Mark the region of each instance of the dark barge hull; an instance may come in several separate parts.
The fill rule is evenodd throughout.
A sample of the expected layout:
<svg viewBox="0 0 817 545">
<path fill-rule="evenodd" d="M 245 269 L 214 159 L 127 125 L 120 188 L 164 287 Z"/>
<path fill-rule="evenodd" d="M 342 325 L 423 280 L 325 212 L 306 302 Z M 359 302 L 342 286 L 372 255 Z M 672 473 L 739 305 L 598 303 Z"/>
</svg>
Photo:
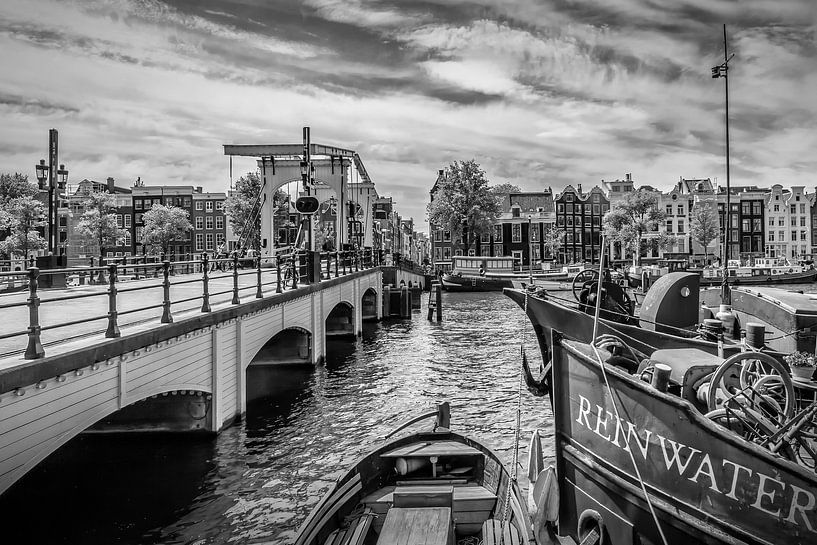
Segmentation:
<svg viewBox="0 0 817 545">
<path fill-rule="evenodd" d="M 814 282 L 817 278 L 817 268 L 799 273 L 795 273 L 779 275 L 765 275 L 738 277 L 739 276 L 729 277 L 729 285 L 761 285 L 792 284 L 809 283 Z M 700 285 L 720 285 L 723 279 L 719 277 L 705 277 L 701 276 Z"/>
<path fill-rule="evenodd" d="M 779 543 L 806 545 L 817 542 L 816 475 L 714 424 L 683 399 L 653 390 L 649 385 L 607 364 L 603 364 L 610 387 L 608 391 L 602 368 L 588 345 L 567 341 L 556 332 L 553 341 L 553 409 L 555 424 L 556 469 L 559 493 L 558 534 L 579 542 L 590 526 L 600 527 L 607 543 L 627 544 L 663 542 L 646 500 L 648 498 L 668 543 L 686 543 L 767 545 Z M 647 491 L 646 498 L 632 464 L 634 458 Z M 621 419 L 616 420 L 613 402 L 617 405 Z"/>
<path fill-rule="evenodd" d="M 447 291 L 456 292 L 472 292 L 501 291 L 505 288 L 509 288 L 513 287 L 513 283 L 509 278 L 444 274 L 442 277 L 442 288 Z"/>
</svg>

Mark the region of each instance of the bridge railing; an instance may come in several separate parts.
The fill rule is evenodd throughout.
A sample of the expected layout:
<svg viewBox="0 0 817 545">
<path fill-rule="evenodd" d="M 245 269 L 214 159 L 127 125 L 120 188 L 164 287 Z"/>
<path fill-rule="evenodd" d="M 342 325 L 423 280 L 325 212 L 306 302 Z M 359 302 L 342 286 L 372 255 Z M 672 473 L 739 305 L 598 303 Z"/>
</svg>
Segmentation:
<svg viewBox="0 0 817 545">
<path fill-rule="evenodd" d="M 107 339 L 120 337 L 120 325 L 129 326 L 150 322 L 159 317 L 161 323 L 173 323 L 173 313 L 196 311 L 203 313 L 212 312 L 211 299 L 217 298 L 219 303 L 240 304 L 242 296 L 260 298 L 274 286 L 274 293 L 295 289 L 302 285 L 319 282 L 375 267 L 382 263 L 382 255 L 369 249 L 325 252 L 292 251 L 268 257 L 233 257 L 212 259 L 205 253 L 198 259 L 171 262 L 165 259 L 149 262 L 112 263 L 101 266 L 75 267 L 60 269 L 41 269 L 32 266 L 23 271 L 0 271 L 0 283 L 13 277 L 26 283 L 28 297 L 23 300 L 20 293 L 0 294 L 0 314 L 7 317 L 0 326 L 0 358 L 22 353 L 25 360 L 45 357 L 45 346 L 51 345 L 104 332 Z M 104 290 L 93 288 L 89 291 L 41 289 L 52 284 L 44 280 L 50 276 L 80 274 L 92 275 L 108 287 Z M 122 270 L 131 270 L 140 281 L 121 282 L 120 277 Z M 58 332 L 53 341 L 42 343 L 43 332 Z M 95 298 L 97 303 L 86 304 L 86 300 Z M 136 297 L 125 296 L 136 292 Z M 121 323 L 126 316 L 129 322 Z M 19 345 L 13 340 L 20 338 Z"/>
</svg>

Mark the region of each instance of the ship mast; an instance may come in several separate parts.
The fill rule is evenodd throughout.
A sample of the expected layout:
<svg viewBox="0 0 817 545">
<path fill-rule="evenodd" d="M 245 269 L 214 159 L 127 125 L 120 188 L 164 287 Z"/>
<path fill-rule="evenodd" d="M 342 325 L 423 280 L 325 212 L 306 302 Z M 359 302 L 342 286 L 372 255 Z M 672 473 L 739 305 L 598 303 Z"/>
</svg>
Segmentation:
<svg viewBox="0 0 817 545">
<path fill-rule="evenodd" d="M 722 304 L 731 304 L 731 295 L 728 285 L 728 262 L 730 245 L 731 215 L 730 160 L 729 127 L 729 98 L 728 75 L 728 64 L 734 55 L 728 55 L 726 27 L 724 23 L 723 28 L 724 58 L 723 63 L 712 68 L 712 78 L 723 78 L 725 83 L 725 124 L 726 154 L 726 207 L 724 215 L 724 224 L 725 232 L 722 265 Z"/>
</svg>

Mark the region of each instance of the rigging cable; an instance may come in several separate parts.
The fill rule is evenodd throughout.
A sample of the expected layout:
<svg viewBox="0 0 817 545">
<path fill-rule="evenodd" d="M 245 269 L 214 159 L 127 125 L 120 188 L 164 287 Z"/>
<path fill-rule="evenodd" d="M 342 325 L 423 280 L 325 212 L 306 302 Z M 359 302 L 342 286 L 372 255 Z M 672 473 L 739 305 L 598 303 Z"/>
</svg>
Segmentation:
<svg viewBox="0 0 817 545">
<path fill-rule="evenodd" d="M 610 385 L 606 371 L 605 365 L 601 357 L 595 344 L 595 340 L 598 330 L 602 292 L 604 267 L 604 252 L 606 245 L 606 237 L 602 232 L 601 245 L 601 253 L 599 267 L 599 278 L 597 289 L 596 305 L 594 318 L 592 338 L 594 341 L 591 346 L 598 360 L 607 390 L 611 400 L 617 421 L 621 421 L 619 410 Z M 625 449 L 628 453 L 645 499 L 663 544 L 668 545 L 668 542 L 662 528 L 651 501 L 644 482 L 634 456 L 632 449 Z"/>
</svg>

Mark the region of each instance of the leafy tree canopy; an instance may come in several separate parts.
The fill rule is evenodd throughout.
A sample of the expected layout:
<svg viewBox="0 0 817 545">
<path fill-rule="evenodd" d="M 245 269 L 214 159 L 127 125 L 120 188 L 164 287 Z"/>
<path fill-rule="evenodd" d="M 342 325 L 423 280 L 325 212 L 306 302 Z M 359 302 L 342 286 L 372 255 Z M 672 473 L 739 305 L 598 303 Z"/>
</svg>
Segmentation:
<svg viewBox="0 0 817 545">
<path fill-rule="evenodd" d="M 491 190 L 494 194 L 499 195 L 511 193 L 521 193 L 521 188 L 515 184 L 507 183 L 502 183 L 491 187 Z"/>
<path fill-rule="evenodd" d="M 659 225 L 665 218 L 667 214 L 658 207 L 658 198 L 655 194 L 645 191 L 635 191 L 626 194 L 625 198 L 621 201 L 616 203 L 604 217 L 602 221 L 604 233 L 608 241 L 620 242 L 624 248 L 632 252 L 635 265 L 640 265 L 642 238 L 645 234 L 656 233 L 650 237 L 656 240 L 650 243 L 662 248 L 666 248 L 675 242 L 675 238 L 658 232 Z"/>
<path fill-rule="evenodd" d="M 556 257 L 558 254 L 558 250 L 563 246 L 566 230 L 553 227 L 545 230 L 542 242 L 545 248 L 547 249 L 551 256 Z"/>
<path fill-rule="evenodd" d="M 693 240 L 700 244 L 704 249 L 705 256 L 708 253 L 707 247 L 720 236 L 720 231 L 719 216 L 716 207 L 713 202 L 701 201 L 695 204 L 690 212 L 690 234 Z"/>
<path fill-rule="evenodd" d="M 235 190 L 225 199 L 224 210 L 234 234 L 241 239 L 244 244 L 259 249 L 260 237 L 260 213 L 251 221 L 256 203 L 261 190 L 261 180 L 258 172 L 249 172 L 244 176 L 240 177 L 235 183 Z M 275 193 L 277 197 L 280 191 Z"/>
<path fill-rule="evenodd" d="M 159 204 L 153 204 L 152 209 L 143 215 L 144 228 L 142 234 L 142 242 L 149 247 L 152 253 L 160 252 L 168 256 L 170 246 L 173 242 L 185 239 L 186 233 L 193 228 L 189 220 L 189 213 L 184 209 L 173 206 L 166 206 Z"/>
<path fill-rule="evenodd" d="M 42 218 L 46 215 L 45 207 L 42 202 L 30 196 L 18 196 L 7 201 L 2 207 L 0 214 L 0 228 L 7 231 L 7 235 L 0 243 L 0 252 L 6 259 L 18 253 L 26 257 L 32 251 L 47 248 L 47 241 L 38 233 L 37 228 L 46 225 Z"/>
<path fill-rule="evenodd" d="M 484 172 L 474 160 L 455 162 L 448 166 L 438 184 L 434 199 L 427 207 L 430 223 L 435 226 L 447 230 L 458 236 L 462 236 L 465 228 L 468 236 L 463 238 L 466 252 L 470 246 L 470 241 L 483 234 L 489 233 L 501 210 L 499 200 L 491 188 Z"/>
<path fill-rule="evenodd" d="M 0 175 L 0 208 L 5 208 L 10 200 L 21 197 L 33 197 L 37 195 L 38 191 L 38 187 L 35 183 L 30 183 L 27 176 L 19 173 L 10 174 L 4 173 Z"/>
<path fill-rule="evenodd" d="M 106 247 L 116 246 L 119 240 L 125 237 L 126 230 L 118 227 L 116 220 L 116 203 L 115 196 L 106 192 L 90 193 L 83 203 L 85 210 L 74 229 L 78 234 L 91 238 L 97 243 L 101 258 Z"/>
</svg>

